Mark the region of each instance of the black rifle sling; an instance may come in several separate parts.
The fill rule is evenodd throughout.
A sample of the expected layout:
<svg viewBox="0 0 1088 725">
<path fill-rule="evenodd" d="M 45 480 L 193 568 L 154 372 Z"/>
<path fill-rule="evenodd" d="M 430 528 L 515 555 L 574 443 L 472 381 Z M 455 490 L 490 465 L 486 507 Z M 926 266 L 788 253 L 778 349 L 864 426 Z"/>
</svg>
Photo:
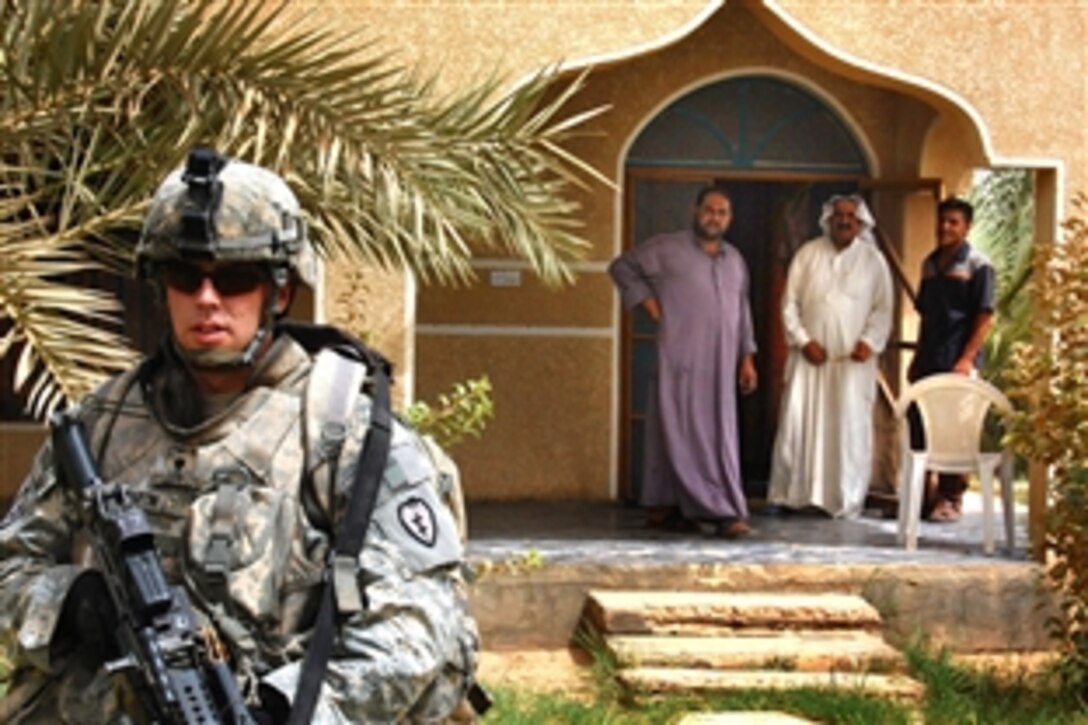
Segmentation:
<svg viewBox="0 0 1088 725">
<path fill-rule="evenodd" d="M 374 384 L 370 420 L 359 463 L 356 467 L 351 496 L 347 511 L 336 533 L 334 551 L 337 557 L 346 556 L 356 560 L 363 545 L 378 494 L 390 448 L 392 423 L 390 405 L 389 379 L 380 365 L 373 368 Z M 301 668 L 298 686 L 288 722 L 292 725 L 303 725 L 311 722 L 331 653 L 338 625 L 332 561 L 327 567 L 313 633 Z"/>
</svg>

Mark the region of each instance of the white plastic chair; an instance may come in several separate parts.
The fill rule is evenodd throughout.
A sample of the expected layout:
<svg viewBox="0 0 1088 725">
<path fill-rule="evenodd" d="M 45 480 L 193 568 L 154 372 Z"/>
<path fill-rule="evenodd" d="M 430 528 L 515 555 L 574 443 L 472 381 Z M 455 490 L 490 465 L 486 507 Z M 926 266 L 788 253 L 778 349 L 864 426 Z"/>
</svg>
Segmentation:
<svg viewBox="0 0 1088 725">
<path fill-rule="evenodd" d="M 983 503 L 983 548 L 988 555 L 994 552 L 994 524 L 993 486 L 994 472 L 999 468 L 1007 550 L 1011 555 L 1014 547 L 1013 456 L 1005 451 L 985 452 L 980 449 L 984 421 L 991 407 L 1003 412 L 1011 411 L 1011 406 L 1005 395 L 992 385 L 980 379 L 952 373 L 927 376 L 904 391 L 896 405 L 896 416 L 899 421 L 902 449 L 899 503 L 898 540 L 909 550 L 916 550 L 923 491 L 927 470 L 943 473 L 978 473 L 981 482 Z M 926 441 L 925 450 L 917 451 L 911 449 L 907 411 L 912 403 L 918 407 Z"/>
</svg>

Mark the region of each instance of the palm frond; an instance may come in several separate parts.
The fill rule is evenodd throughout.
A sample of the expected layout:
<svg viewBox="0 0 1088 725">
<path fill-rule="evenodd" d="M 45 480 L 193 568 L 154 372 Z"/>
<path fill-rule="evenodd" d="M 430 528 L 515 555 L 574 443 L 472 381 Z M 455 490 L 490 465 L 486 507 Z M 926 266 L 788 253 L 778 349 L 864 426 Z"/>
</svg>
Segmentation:
<svg viewBox="0 0 1088 725">
<path fill-rule="evenodd" d="M 971 232 L 971 241 L 986 253 L 994 265 L 997 279 L 996 319 L 985 345 L 987 368 L 999 384 L 1008 370 L 1008 363 L 1014 344 L 1028 341 L 1032 333 L 1032 311 L 1029 291 L 1034 259 L 1034 229 L 1033 176 L 1027 169 L 990 171 L 973 190 L 970 199 L 975 206 L 975 220 Z"/>
<path fill-rule="evenodd" d="M 4 256 L 0 266 L 0 315 L 10 321 L 11 326 L 0 347 L 0 356 L 18 354 L 11 390 L 24 395 L 29 413 L 42 418 L 64 400 L 75 400 L 90 391 L 107 374 L 124 368 L 135 359 L 123 337 L 117 330 L 117 302 L 107 294 L 93 289 L 84 289 L 56 281 L 57 276 L 76 274 L 94 268 L 81 253 L 56 238 L 27 237 L 3 244 Z"/>
<path fill-rule="evenodd" d="M 95 293 L 85 289 L 79 305 L 60 291 L 55 274 L 82 264 L 128 274 L 133 237 L 157 181 L 182 162 L 190 147 L 203 143 L 281 172 L 298 193 L 320 252 L 412 271 L 424 281 L 455 282 L 472 278 L 471 256 L 484 250 L 525 258 L 549 284 L 570 281 L 569 263 L 585 251 L 571 190 L 603 177 L 564 148 L 598 110 L 566 113 L 585 78 L 559 86 L 556 69 L 547 69 L 511 90 L 494 78 L 441 98 L 436 82 L 388 59 L 387 49 L 336 30 L 288 23 L 282 6 L 211 0 L 16 0 L 0 6 L 0 257 L 21 248 L 21 278 L 2 277 L 3 316 L 15 326 L 2 352 L 23 355 L 20 370 L 41 370 L 48 381 L 35 391 L 36 410 L 46 410 L 58 391 L 75 391 L 108 367 L 103 350 L 123 348 L 93 329 L 114 318 Z M 25 244 L 41 242 L 40 264 L 30 264 Z M 65 367 L 61 362 L 83 357 L 88 364 Z M 75 345 L 87 356 L 59 355 Z"/>
</svg>

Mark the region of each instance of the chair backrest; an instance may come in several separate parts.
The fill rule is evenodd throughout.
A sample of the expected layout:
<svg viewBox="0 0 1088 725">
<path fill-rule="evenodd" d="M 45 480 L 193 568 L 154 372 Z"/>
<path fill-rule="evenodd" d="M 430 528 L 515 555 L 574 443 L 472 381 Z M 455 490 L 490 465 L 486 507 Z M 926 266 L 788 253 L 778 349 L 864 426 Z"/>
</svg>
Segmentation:
<svg viewBox="0 0 1088 725">
<path fill-rule="evenodd" d="M 1010 412 L 1012 408 L 1006 396 L 991 384 L 978 378 L 952 373 L 946 373 L 927 377 L 911 385 L 901 396 L 896 405 L 896 416 L 904 419 L 912 402 L 918 407 L 925 433 L 927 452 L 935 457 L 948 458 L 960 458 L 973 455 L 979 451 L 984 422 L 991 406 L 1002 412 Z"/>
</svg>

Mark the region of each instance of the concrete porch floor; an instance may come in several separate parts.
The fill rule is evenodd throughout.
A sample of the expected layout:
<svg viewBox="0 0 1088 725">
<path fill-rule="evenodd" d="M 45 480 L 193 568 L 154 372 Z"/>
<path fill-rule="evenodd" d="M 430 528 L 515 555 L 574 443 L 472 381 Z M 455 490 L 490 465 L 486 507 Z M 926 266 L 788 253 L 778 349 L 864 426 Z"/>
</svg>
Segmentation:
<svg viewBox="0 0 1088 725">
<path fill-rule="evenodd" d="M 963 520 L 954 524 L 922 522 L 917 551 L 909 552 L 896 543 L 897 520 L 883 518 L 873 509 L 857 520 L 837 520 L 813 514 L 766 515 L 760 502 L 753 503 L 750 523 L 754 532 L 743 540 L 727 541 L 696 533 L 682 534 L 645 529 L 643 509 L 616 503 L 584 502 L 496 502 L 469 504 L 469 558 L 475 561 L 497 563 L 518 558 L 533 550 L 549 563 L 621 563 L 630 564 L 697 563 L 918 564 L 949 565 L 969 563 L 987 563 L 997 567 L 1027 560 L 1026 507 L 1017 506 L 1014 556 L 1006 554 L 1001 504 L 995 501 L 995 556 L 989 557 L 982 552 L 982 504 L 980 495 L 970 491 L 965 495 Z"/>
<path fill-rule="evenodd" d="M 469 508 L 469 560 L 479 575 L 470 592 L 485 650 L 504 651 L 563 648 L 571 644 L 589 589 L 836 592 L 859 593 L 883 615 L 885 640 L 902 647 L 918 635 L 960 653 L 1035 652 L 1049 648 L 1045 621 L 1057 611 L 1041 580 L 1042 569 L 1026 556 L 1026 509 L 1018 509 L 1015 553 L 1005 554 L 1003 525 L 995 530 L 997 551 L 993 557 L 982 553 L 981 499 L 969 492 L 962 521 L 955 524 L 922 524 L 918 550 L 909 553 L 896 543 L 896 521 L 872 515 L 848 521 L 808 515 L 768 516 L 753 505 L 752 536 L 735 542 L 697 534 L 675 534 L 645 529 L 641 509 L 610 503 L 509 502 L 472 504 Z"/>
</svg>

